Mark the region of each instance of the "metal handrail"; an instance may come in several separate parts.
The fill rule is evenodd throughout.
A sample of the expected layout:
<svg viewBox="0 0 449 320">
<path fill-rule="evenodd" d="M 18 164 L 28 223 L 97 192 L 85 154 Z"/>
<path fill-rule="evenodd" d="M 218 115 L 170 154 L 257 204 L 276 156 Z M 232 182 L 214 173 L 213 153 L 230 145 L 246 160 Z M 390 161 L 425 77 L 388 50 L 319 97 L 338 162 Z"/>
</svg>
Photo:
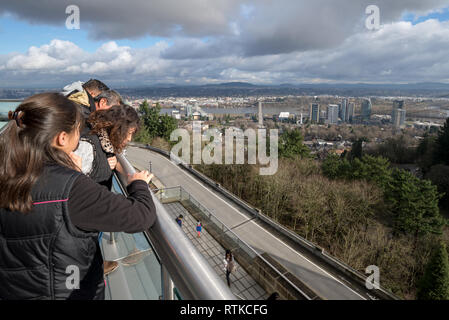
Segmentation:
<svg viewBox="0 0 449 320">
<path fill-rule="evenodd" d="M 156 222 L 151 229 L 145 232 L 151 241 L 154 248 L 161 259 L 162 267 L 166 269 L 177 289 L 184 300 L 237 300 L 235 296 L 195 247 L 172 217 L 169 214 L 158 199 L 152 194 L 153 200 L 156 208 L 157 218 Z M 126 174 L 131 175 L 136 172 L 134 168 L 123 155 L 117 155 L 117 159 Z M 123 185 L 127 185 L 127 177 L 119 173 L 120 180 Z"/>
</svg>

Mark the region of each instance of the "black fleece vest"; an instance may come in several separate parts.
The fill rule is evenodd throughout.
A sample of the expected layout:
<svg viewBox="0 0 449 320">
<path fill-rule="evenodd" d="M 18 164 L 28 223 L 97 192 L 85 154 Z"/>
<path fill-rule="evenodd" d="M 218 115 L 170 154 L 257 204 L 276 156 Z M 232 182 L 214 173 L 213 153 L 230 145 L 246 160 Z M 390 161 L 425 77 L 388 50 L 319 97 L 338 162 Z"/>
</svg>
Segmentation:
<svg viewBox="0 0 449 320">
<path fill-rule="evenodd" d="M 112 180 L 113 172 L 110 167 L 107 159 L 110 156 L 114 156 L 114 154 L 108 153 L 105 152 L 102 147 L 98 136 L 94 134 L 92 135 L 85 135 L 81 137 L 81 140 L 88 142 L 93 146 L 94 154 L 94 158 L 92 166 L 92 170 L 89 176 L 91 179 L 100 184 L 106 186 L 111 191 L 112 185 Z"/>
<path fill-rule="evenodd" d="M 33 187 L 32 191 L 33 207 L 30 213 L 13 212 L 0 207 L 0 299 L 104 299 L 104 286 L 101 254 L 98 242 L 98 233 L 82 231 L 73 225 L 69 217 L 68 206 L 68 199 L 74 180 L 81 174 L 73 170 L 55 165 L 45 166 L 43 173 Z M 74 278 L 76 271 L 73 270 L 79 270 L 80 289 L 69 288 L 75 283 Z"/>
</svg>

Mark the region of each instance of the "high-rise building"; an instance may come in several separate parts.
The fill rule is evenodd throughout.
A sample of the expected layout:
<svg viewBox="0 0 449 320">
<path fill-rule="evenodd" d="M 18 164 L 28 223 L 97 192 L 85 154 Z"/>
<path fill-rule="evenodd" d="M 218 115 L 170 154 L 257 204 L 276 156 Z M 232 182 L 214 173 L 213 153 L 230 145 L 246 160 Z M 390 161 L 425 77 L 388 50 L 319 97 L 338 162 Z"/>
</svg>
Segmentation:
<svg viewBox="0 0 449 320">
<path fill-rule="evenodd" d="M 344 122 L 346 122 L 346 117 L 348 105 L 348 101 L 347 99 L 343 99 L 341 104 L 340 106 L 339 115 L 340 119 Z"/>
<path fill-rule="evenodd" d="M 327 123 L 330 124 L 338 124 L 338 120 L 339 106 L 337 105 L 329 105 L 327 109 Z"/>
<path fill-rule="evenodd" d="M 345 117 L 345 121 L 348 122 L 352 123 L 354 116 L 354 103 L 348 103 L 347 108 L 346 116 Z"/>
<path fill-rule="evenodd" d="M 310 113 L 310 122 L 313 123 L 319 123 L 320 119 L 320 108 L 319 104 L 315 103 L 313 103 L 311 104 Z"/>
<path fill-rule="evenodd" d="M 396 127 L 397 119 L 398 110 L 400 110 L 404 109 L 404 101 L 402 100 L 395 100 L 393 103 L 392 115 L 391 116 L 392 124 Z"/>
<path fill-rule="evenodd" d="M 406 110 L 404 109 L 397 109 L 396 112 L 395 118 L 395 122 L 393 123 L 394 127 L 399 128 L 401 128 L 405 126 L 406 112 Z"/>
<path fill-rule="evenodd" d="M 320 110 L 320 114 L 319 121 L 320 124 L 324 124 L 326 122 L 327 116 L 327 110 Z"/>
<path fill-rule="evenodd" d="M 371 101 L 370 99 L 364 99 L 362 102 L 362 108 L 361 112 L 362 120 L 369 120 L 371 117 L 372 106 Z"/>
</svg>

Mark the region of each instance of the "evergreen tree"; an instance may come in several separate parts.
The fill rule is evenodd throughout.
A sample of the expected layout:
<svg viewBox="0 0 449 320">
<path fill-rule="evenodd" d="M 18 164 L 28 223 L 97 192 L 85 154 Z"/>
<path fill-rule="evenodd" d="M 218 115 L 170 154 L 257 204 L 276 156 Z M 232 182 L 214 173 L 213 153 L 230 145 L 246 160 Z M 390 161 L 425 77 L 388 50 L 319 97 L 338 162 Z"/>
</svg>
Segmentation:
<svg viewBox="0 0 449 320">
<path fill-rule="evenodd" d="M 160 109 L 159 105 L 156 105 L 156 107 L 150 107 L 146 99 L 140 106 L 139 110 L 141 114 L 144 124 L 145 127 L 147 131 L 152 138 L 158 136 L 159 130 L 159 117 Z"/>
<path fill-rule="evenodd" d="M 388 160 L 382 157 L 364 156 L 360 159 L 356 158 L 354 160 L 350 161 L 346 158 L 335 155 L 329 155 L 324 162 L 323 160 L 322 168 L 323 172 L 328 178 L 335 179 L 339 178 L 349 180 L 364 180 L 375 183 L 384 190 L 391 178 L 391 173 L 390 164 Z"/>
<path fill-rule="evenodd" d="M 384 197 L 394 221 L 394 228 L 396 232 L 403 232 L 414 236 L 414 248 L 416 249 L 419 237 L 430 233 L 437 234 L 441 234 L 444 220 L 440 213 L 438 205 L 442 195 L 438 192 L 437 186 L 433 185 L 430 180 L 421 180 L 405 170 L 390 169 L 388 160 L 381 157 L 364 156 L 360 159 L 356 158 L 351 161 L 334 156 L 329 156 L 322 164 L 323 174 L 332 179 L 361 180 L 373 182 L 383 190 Z"/>
<path fill-rule="evenodd" d="M 444 195 L 440 202 L 441 206 L 449 209 L 449 166 L 439 164 L 431 167 L 429 171 L 425 176 L 426 179 L 430 180 L 433 184 L 437 186 L 440 193 L 444 194 Z"/>
<path fill-rule="evenodd" d="M 447 250 L 444 243 L 440 242 L 436 248 L 427 266 L 423 277 L 418 285 L 418 289 L 417 296 L 419 300 L 449 300 L 449 263 Z"/>
<path fill-rule="evenodd" d="M 341 159 L 338 155 L 334 154 L 331 154 L 324 160 L 321 167 L 324 175 L 329 178 L 332 179 L 344 178 L 344 175 L 342 171 L 342 162 L 347 160 Z"/>
<path fill-rule="evenodd" d="M 426 134 L 423 139 L 420 143 L 417 148 L 416 153 L 418 159 L 417 163 L 421 169 L 424 174 L 428 172 L 430 168 L 434 165 L 436 161 L 435 156 L 436 158 L 436 137 Z"/>
<path fill-rule="evenodd" d="M 448 118 L 445 123 L 444 127 L 439 131 L 437 140 L 436 142 L 437 146 L 435 152 L 436 152 L 435 156 L 437 164 L 438 163 L 449 165 L 449 118 Z"/>
<path fill-rule="evenodd" d="M 142 130 L 146 130 L 141 134 L 146 140 L 148 134 L 151 140 L 155 137 L 161 137 L 167 140 L 169 140 L 171 132 L 177 128 L 177 120 L 168 115 L 160 115 L 161 108 L 158 102 L 155 107 L 150 107 L 146 99 L 140 106 L 139 111 L 143 120 L 143 126 Z"/>
<path fill-rule="evenodd" d="M 167 140 L 170 140 L 170 135 L 177 127 L 177 121 L 173 117 L 166 115 L 164 115 L 159 118 L 158 136 L 162 137 Z"/>
<path fill-rule="evenodd" d="M 148 132 L 143 120 L 141 118 L 140 124 L 140 128 L 138 132 L 134 135 L 133 139 L 136 143 L 137 142 L 148 144 L 151 144 L 152 139 Z"/>
<path fill-rule="evenodd" d="M 279 156 L 286 158 L 294 158 L 298 156 L 303 157 L 308 157 L 310 151 L 308 147 L 303 144 L 303 139 L 302 135 L 300 131 L 296 129 L 297 130 L 287 130 L 282 133 L 280 137 L 279 146 Z"/>
<path fill-rule="evenodd" d="M 363 139 L 358 139 L 357 141 L 353 143 L 351 152 L 349 154 L 349 158 L 350 160 L 357 159 L 355 158 L 361 159 L 363 155 L 363 142 L 366 140 L 362 138 Z"/>
<path fill-rule="evenodd" d="M 371 182 L 373 182 L 377 185 L 382 189 L 385 190 L 385 188 L 388 184 L 391 179 L 392 170 L 390 168 L 390 161 L 382 157 L 376 157 L 365 155 L 360 159 L 356 158 L 352 161 L 352 165 L 350 170 L 351 178 L 357 180 L 365 180 Z"/>
<path fill-rule="evenodd" d="M 430 181 L 426 180 L 420 180 L 407 171 L 395 169 L 392 175 L 392 179 L 385 188 L 384 194 L 395 222 L 394 226 L 396 231 L 403 232 L 413 235 L 415 240 L 414 247 L 416 249 L 418 237 L 430 233 L 437 234 L 441 234 L 444 220 L 439 211 L 438 203 L 441 196 L 438 192 L 436 186 L 432 185 Z"/>
</svg>

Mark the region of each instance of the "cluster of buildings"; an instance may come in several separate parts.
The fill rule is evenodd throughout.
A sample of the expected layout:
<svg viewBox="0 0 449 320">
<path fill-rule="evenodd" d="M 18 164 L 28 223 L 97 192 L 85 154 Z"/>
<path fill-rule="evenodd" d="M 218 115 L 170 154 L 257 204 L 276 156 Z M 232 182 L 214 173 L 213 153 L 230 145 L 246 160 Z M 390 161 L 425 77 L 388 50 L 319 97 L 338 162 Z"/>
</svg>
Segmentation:
<svg viewBox="0 0 449 320">
<path fill-rule="evenodd" d="M 309 123 L 336 125 L 340 123 L 352 123 L 355 119 L 355 104 L 344 98 L 340 104 L 330 104 L 327 106 L 327 110 L 321 110 L 321 106 L 318 102 L 312 103 L 310 107 L 309 118 Z M 405 127 L 406 113 L 403 100 L 394 100 L 391 117 L 387 117 L 396 128 L 401 128 Z M 371 99 L 367 98 L 362 100 L 361 107 L 360 119 L 362 123 L 366 123 L 370 121 L 372 116 L 372 104 Z"/>
<path fill-rule="evenodd" d="M 406 127 L 406 119 L 407 115 L 411 116 L 417 112 L 411 111 L 407 113 L 403 97 L 393 97 L 388 99 L 392 105 L 391 113 L 383 114 L 373 114 L 373 105 L 370 98 L 365 98 L 358 102 L 354 99 L 343 98 L 337 103 L 327 105 L 320 103 L 321 96 L 316 98 L 311 103 L 308 112 L 303 109 L 300 114 L 288 112 L 284 111 L 273 115 L 273 119 L 277 121 L 293 123 L 300 125 L 305 123 L 318 124 L 335 125 L 348 123 L 353 124 L 385 125 L 389 124 L 398 129 Z M 250 105 L 259 107 L 257 111 L 249 111 L 252 113 L 245 113 L 245 118 L 255 120 L 259 122 L 259 127 L 263 127 L 263 120 L 262 105 L 269 104 L 276 104 L 277 100 L 285 98 L 273 97 L 227 97 L 205 98 L 198 97 L 192 98 L 175 98 L 171 98 L 147 100 L 151 106 L 155 106 L 157 102 L 164 108 L 176 108 L 177 110 L 164 111 L 171 113 L 171 116 L 177 119 L 186 118 L 192 120 L 213 120 L 214 116 L 213 111 L 206 112 L 201 108 L 213 106 L 218 106 L 231 109 L 241 106 L 246 108 Z M 418 128 L 430 128 L 437 127 L 439 124 L 431 123 L 413 123 L 409 121 L 407 126 L 412 126 Z M 136 109 L 138 108 L 143 99 L 139 99 L 131 102 Z M 336 97 L 324 96 L 324 99 L 328 100 Z M 217 114 L 226 114 L 221 111 Z M 421 102 L 420 98 L 415 101 Z"/>
<path fill-rule="evenodd" d="M 254 96 L 250 96 L 246 97 L 168 97 L 152 98 L 150 97 L 146 98 L 134 99 L 133 104 L 138 105 L 146 99 L 150 105 L 155 105 L 157 102 L 163 108 L 186 108 L 189 106 L 195 106 L 215 108 L 231 108 L 247 107 L 248 105 L 252 105 L 256 103 L 260 100 L 260 97 Z M 262 101 L 273 102 L 285 97 L 264 96 Z"/>
<path fill-rule="evenodd" d="M 396 128 L 404 128 L 406 119 L 406 111 L 404 105 L 404 100 L 394 100 L 392 110 L 391 117 L 391 121 L 392 125 Z M 364 99 L 362 103 L 361 114 L 362 121 L 368 121 L 371 119 L 372 109 L 371 99 Z"/>
<path fill-rule="evenodd" d="M 311 104 L 309 116 L 309 121 L 312 123 L 322 123 L 334 125 L 338 124 L 339 122 L 348 123 L 352 123 L 354 118 L 354 114 L 355 110 L 354 103 L 349 102 L 348 99 L 343 99 L 340 104 L 331 104 L 327 106 L 327 112 L 323 110 L 320 110 L 320 104 L 316 102 Z"/>
</svg>

